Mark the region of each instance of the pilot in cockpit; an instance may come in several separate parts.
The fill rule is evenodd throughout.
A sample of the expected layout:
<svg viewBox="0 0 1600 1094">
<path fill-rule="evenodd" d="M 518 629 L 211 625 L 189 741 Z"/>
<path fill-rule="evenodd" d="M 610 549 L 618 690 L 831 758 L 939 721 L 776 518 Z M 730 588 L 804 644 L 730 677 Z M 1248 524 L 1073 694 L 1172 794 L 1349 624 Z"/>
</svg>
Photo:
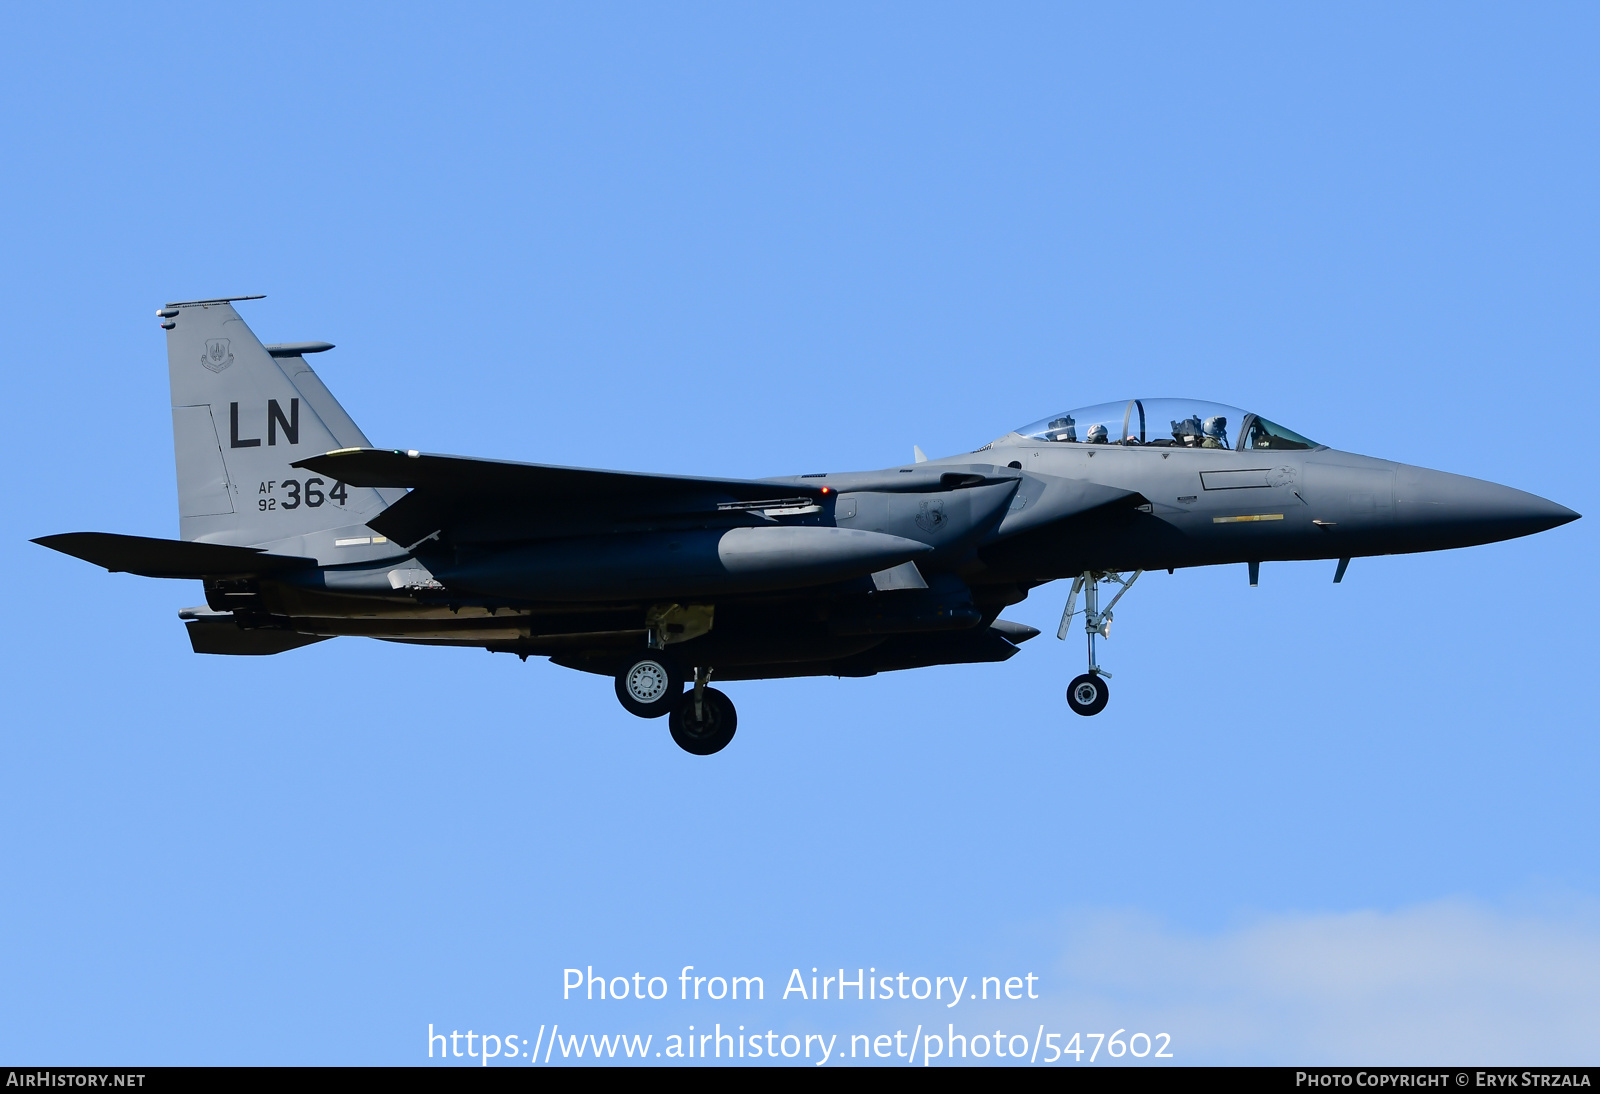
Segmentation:
<svg viewBox="0 0 1600 1094">
<path fill-rule="evenodd" d="M 1087 430 L 1086 443 L 1096 445 L 1103 445 L 1108 444 L 1108 431 L 1104 424 L 1097 423 L 1093 425 Z"/>
<path fill-rule="evenodd" d="M 1217 448 L 1224 449 L 1228 448 L 1226 432 L 1227 420 L 1226 416 L 1215 416 L 1204 419 L 1203 430 L 1204 437 L 1199 446 L 1205 448 Z"/>
<path fill-rule="evenodd" d="M 1200 420 L 1196 414 L 1181 421 L 1175 421 L 1171 423 L 1174 442 L 1178 447 L 1198 447 L 1202 445 L 1203 432 Z"/>
</svg>

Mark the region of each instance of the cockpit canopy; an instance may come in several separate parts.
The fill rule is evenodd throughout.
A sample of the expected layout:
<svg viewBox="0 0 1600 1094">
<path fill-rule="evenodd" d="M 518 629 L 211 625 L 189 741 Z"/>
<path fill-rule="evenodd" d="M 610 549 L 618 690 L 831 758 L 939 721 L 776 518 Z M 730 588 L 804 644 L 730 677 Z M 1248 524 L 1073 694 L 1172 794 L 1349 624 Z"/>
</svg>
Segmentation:
<svg viewBox="0 0 1600 1094">
<path fill-rule="evenodd" d="M 1232 406 L 1196 400 L 1172 399 L 1136 399 L 1096 405 L 1060 413 L 1016 430 L 1032 440 L 1084 444 L 1253 450 L 1308 450 L 1324 446 L 1257 415 Z"/>
</svg>

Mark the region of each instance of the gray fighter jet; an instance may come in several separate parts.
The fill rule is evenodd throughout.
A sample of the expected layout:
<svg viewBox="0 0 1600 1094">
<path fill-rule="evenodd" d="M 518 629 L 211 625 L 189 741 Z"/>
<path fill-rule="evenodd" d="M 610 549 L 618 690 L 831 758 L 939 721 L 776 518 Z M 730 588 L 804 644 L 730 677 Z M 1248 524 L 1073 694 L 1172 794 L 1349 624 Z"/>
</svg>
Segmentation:
<svg viewBox="0 0 1600 1094">
<path fill-rule="evenodd" d="M 611 677 L 622 706 L 645 719 L 665 715 L 675 742 L 698 756 L 722 750 L 736 730 L 734 705 L 707 681 L 823 675 L 868 676 L 887 670 L 1005 660 L 1038 631 L 998 616 L 1036 587 L 1061 578 L 1072 582 L 1058 637 L 1081 615 L 1088 646 L 1088 669 L 1068 686 L 1070 709 L 1091 716 L 1106 707 L 1108 674 L 1096 661 L 1096 638 L 1107 636 L 1113 607 L 1145 570 L 1244 563 L 1254 586 L 1262 561 L 1337 559 L 1336 583 L 1353 557 L 1438 550 L 1525 536 L 1578 518 L 1566 507 L 1505 486 L 1334 450 L 1250 411 L 1191 399 L 1129 399 L 1056 414 L 960 455 L 881 470 L 745 480 L 606 471 L 374 448 L 305 361 L 328 343 L 261 344 L 234 309 L 231 298 L 169 304 L 157 312 L 167 333 L 181 538 L 167 540 L 88 532 L 48 536 L 35 541 L 114 571 L 203 581 L 207 606 L 180 610 L 196 653 L 271 655 L 341 635 L 488 649 Z"/>
</svg>

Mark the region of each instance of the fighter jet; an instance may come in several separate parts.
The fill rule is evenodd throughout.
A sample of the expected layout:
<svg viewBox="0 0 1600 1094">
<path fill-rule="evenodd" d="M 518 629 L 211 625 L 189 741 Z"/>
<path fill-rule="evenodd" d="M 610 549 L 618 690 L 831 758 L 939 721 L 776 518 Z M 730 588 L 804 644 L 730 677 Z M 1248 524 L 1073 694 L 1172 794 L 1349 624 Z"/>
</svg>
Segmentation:
<svg viewBox="0 0 1600 1094">
<path fill-rule="evenodd" d="M 1071 581 L 1058 638 L 1081 616 L 1088 666 L 1067 688 L 1067 705 L 1080 716 L 1102 712 L 1110 694 L 1095 642 L 1107 636 L 1114 607 L 1146 570 L 1244 563 L 1255 586 L 1262 561 L 1336 559 L 1335 583 L 1355 557 L 1467 547 L 1531 534 L 1578 519 L 1564 506 L 1506 486 L 1333 449 L 1251 411 L 1193 399 L 1127 399 L 1054 414 L 963 454 L 884 469 L 748 480 L 627 472 L 473 458 L 374 447 L 306 362 L 328 342 L 262 344 L 235 311 L 236 297 L 170 303 L 157 312 L 166 331 L 179 502 L 178 540 L 83 531 L 34 541 L 116 572 L 203 581 L 206 606 L 181 609 L 195 653 L 269 656 L 340 636 L 488 649 L 612 678 L 621 706 L 641 718 L 665 717 L 675 743 L 696 756 L 717 753 L 735 736 L 736 708 L 711 682 L 822 675 L 862 677 L 893 670 L 1006 660 L 1039 631 L 999 616 L 1042 584 Z"/>
</svg>

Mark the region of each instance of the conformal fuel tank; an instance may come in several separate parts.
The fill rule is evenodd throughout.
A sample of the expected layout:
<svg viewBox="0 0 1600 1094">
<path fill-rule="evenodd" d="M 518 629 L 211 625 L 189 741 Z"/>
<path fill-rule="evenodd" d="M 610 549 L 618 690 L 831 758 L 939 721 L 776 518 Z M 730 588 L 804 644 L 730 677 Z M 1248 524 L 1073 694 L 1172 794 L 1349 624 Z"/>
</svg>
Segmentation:
<svg viewBox="0 0 1600 1094">
<path fill-rule="evenodd" d="M 926 544 L 888 534 L 832 527 L 802 526 L 697 530 L 585 537 L 530 544 L 461 559 L 454 567 L 430 566 L 436 577 L 454 592 L 550 601 L 583 601 L 706 595 L 803 587 L 858 577 L 900 564 L 934 550 Z"/>
</svg>

